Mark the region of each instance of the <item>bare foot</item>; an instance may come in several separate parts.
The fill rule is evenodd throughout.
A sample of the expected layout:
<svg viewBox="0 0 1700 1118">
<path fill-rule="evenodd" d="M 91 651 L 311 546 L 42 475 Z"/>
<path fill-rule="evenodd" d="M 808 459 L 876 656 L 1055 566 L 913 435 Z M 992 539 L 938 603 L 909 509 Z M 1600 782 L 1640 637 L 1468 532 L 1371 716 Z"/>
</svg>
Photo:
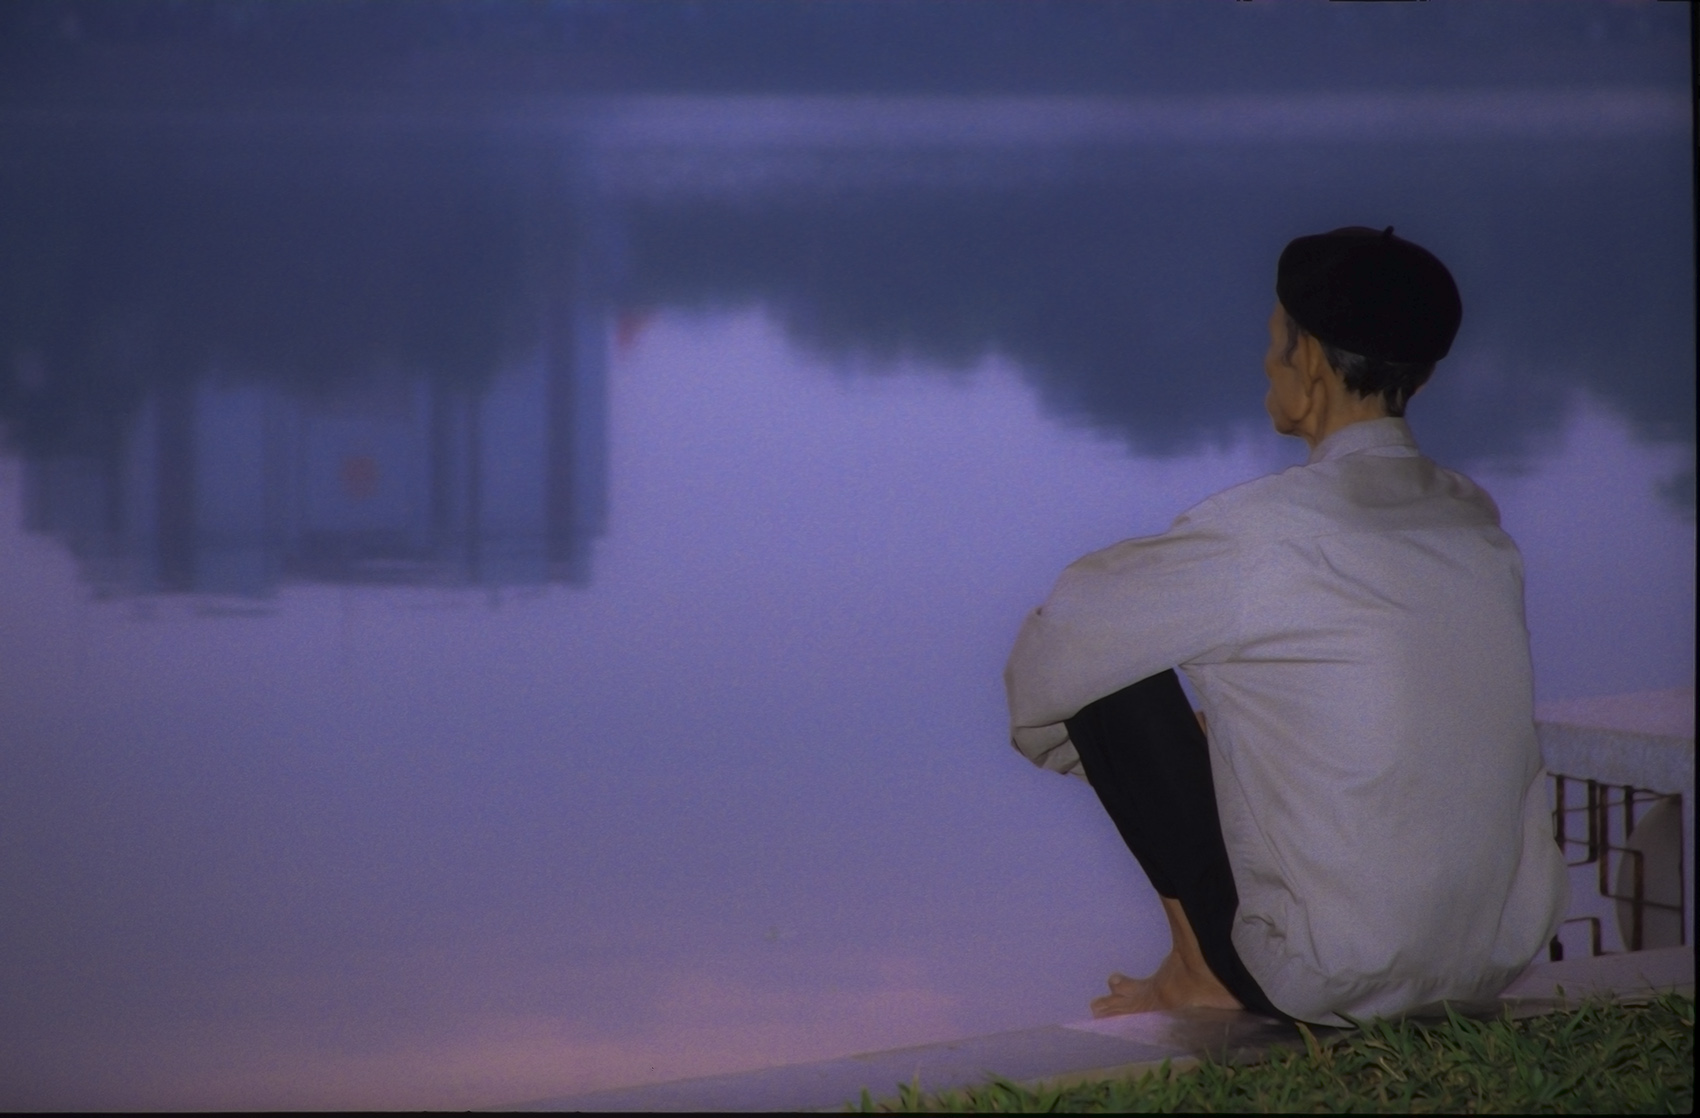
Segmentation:
<svg viewBox="0 0 1700 1118">
<path fill-rule="evenodd" d="M 1205 963 L 1194 932 L 1179 902 L 1164 896 L 1162 902 L 1170 927 L 1173 946 L 1156 971 L 1149 978 L 1137 979 L 1113 973 L 1108 980 L 1110 995 L 1092 1000 L 1091 1008 L 1094 1017 L 1102 1017 L 1195 1007 L 1241 1009 L 1242 1005 L 1227 989 Z"/>
<path fill-rule="evenodd" d="M 1139 979 L 1113 973 L 1107 981 L 1111 994 L 1092 1000 L 1091 1009 L 1094 1018 L 1196 1007 L 1242 1009 L 1242 1005 L 1206 967 L 1201 973 L 1193 973 L 1172 951 L 1149 978 Z"/>
</svg>

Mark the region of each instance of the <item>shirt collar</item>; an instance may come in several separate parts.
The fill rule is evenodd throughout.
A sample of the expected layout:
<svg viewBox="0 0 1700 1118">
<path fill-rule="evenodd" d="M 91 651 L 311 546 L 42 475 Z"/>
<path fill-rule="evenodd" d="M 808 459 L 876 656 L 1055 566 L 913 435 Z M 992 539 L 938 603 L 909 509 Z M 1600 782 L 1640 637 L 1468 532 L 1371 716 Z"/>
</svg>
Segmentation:
<svg viewBox="0 0 1700 1118">
<path fill-rule="evenodd" d="M 1311 450 L 1307 464 L 1314 464 L 1356 453 L 1379 450 L 1392 452 L 1389 456 L 1408 456 L 1418 453 L 1415 441 L 1405 420 L 1399 417 L 1388 417 L 1352 423 L 1333 433 Z"/>
</svg>

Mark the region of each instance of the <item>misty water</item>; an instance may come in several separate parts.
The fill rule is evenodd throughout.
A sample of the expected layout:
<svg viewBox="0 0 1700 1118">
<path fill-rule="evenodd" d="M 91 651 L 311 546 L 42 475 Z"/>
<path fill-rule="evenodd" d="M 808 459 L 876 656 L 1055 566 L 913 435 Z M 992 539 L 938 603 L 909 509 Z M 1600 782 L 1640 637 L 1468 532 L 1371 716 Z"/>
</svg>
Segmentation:
<svg viewBox="0 0 1700 1118">
<path fill-rule="evenodd" d="M 1303 447 L 1268 430 L 1261 363 L 1277 253 L 1290 237 L 1346 224 L 1391 225 L 1448 261 L 1465 297 L 1463 332 L 1409 416 L 1423 449 L 1486 486 L 1522 549 L 1539 699 L 1687 685 L 1694 674 L 1695 436 L 1691 154 L 1682 92 L 1651 88 L 1568 94 L 1265 99 L 658 97 L 541 103 L 464 114 L 183 112 L 9 120 L 2 137 L 10 308 L 2 357 L 12 364 L 0 487 L 0 729 L 4 737 L 0 1101 L 10 1106 L 468 1106 L 822 1057 L 1080 1018 L 1108 972 L 1150 969 L 1167 945 L 1157 901 L 1084 784 L 1036 771 L 1008 747 L 1000 671 L 1020 618 L 1078 554 L 1166 524 L 1210 492 L 1303 461 Z"/>
</svg>

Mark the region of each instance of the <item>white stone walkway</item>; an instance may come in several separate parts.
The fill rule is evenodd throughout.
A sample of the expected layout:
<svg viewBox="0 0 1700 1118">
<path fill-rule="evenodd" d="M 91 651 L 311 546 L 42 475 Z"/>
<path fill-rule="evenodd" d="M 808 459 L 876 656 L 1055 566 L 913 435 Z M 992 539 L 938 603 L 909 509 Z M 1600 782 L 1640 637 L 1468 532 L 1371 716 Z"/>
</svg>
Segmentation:
<svg viewBox="0 0 1700 1118">
<path fill-rule="evenodd" d="M 835 1111 L 855 1102 L 865 1087 L 877 1098 L 893 1097 L 899 1084 L 918 1082 L 923 1089 L 936 1091 L 980 1083 L 993 1075 L 1028 1084 L 1059 1084 L 1116 1075 L 1136 1074 L 1170 1059 L 1182 1067 L 1208 1055 L 1237 1062 L 1257 1058 L 1273 1047 L 1300 1044 L 1296 1030 L 1244 1012 L 1197 1011 L 1149 1014 L 1049 1026 L 765 1070 L 616 1089 L 571 1097 L 534 1101 L 500 1109 L 532 1111 Z M 1630 1000 L 1668 989 L 1694 993 L 1694 958 L 1691 946 L 1536 964 L 1500 997 L 1518 1017 L 1546 1012 L 1597 994 Z M 1494 1005 L 1474 1007 L 1476 1012 L 1498 1012 Z"/>
</svg>

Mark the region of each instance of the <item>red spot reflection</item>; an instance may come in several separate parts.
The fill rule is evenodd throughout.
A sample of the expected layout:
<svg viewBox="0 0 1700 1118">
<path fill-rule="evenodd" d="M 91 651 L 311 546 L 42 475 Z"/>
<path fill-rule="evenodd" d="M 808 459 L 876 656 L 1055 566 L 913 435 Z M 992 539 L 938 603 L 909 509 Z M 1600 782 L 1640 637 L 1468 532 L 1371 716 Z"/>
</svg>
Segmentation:
<svg viewBox="0 0 1700 1118">
<path fill-rule="evenodd" d="M 654 312 L 648 309 L 639 308 L 623 310 L 617 316 L 615 322 L 615 345 L 618 350 L 625 351 L 635 344 L 653 317 Z"/>
<path fill-rule="evenodd" d="M 369 455 L 350 455 L 343 459 L 340 470 L 340 479 L 345 490 L 354 500 L 361 501 L 369 499 L 375 494 L 379 481 L 379 470 L 375 459 Z"/>
</svg>

